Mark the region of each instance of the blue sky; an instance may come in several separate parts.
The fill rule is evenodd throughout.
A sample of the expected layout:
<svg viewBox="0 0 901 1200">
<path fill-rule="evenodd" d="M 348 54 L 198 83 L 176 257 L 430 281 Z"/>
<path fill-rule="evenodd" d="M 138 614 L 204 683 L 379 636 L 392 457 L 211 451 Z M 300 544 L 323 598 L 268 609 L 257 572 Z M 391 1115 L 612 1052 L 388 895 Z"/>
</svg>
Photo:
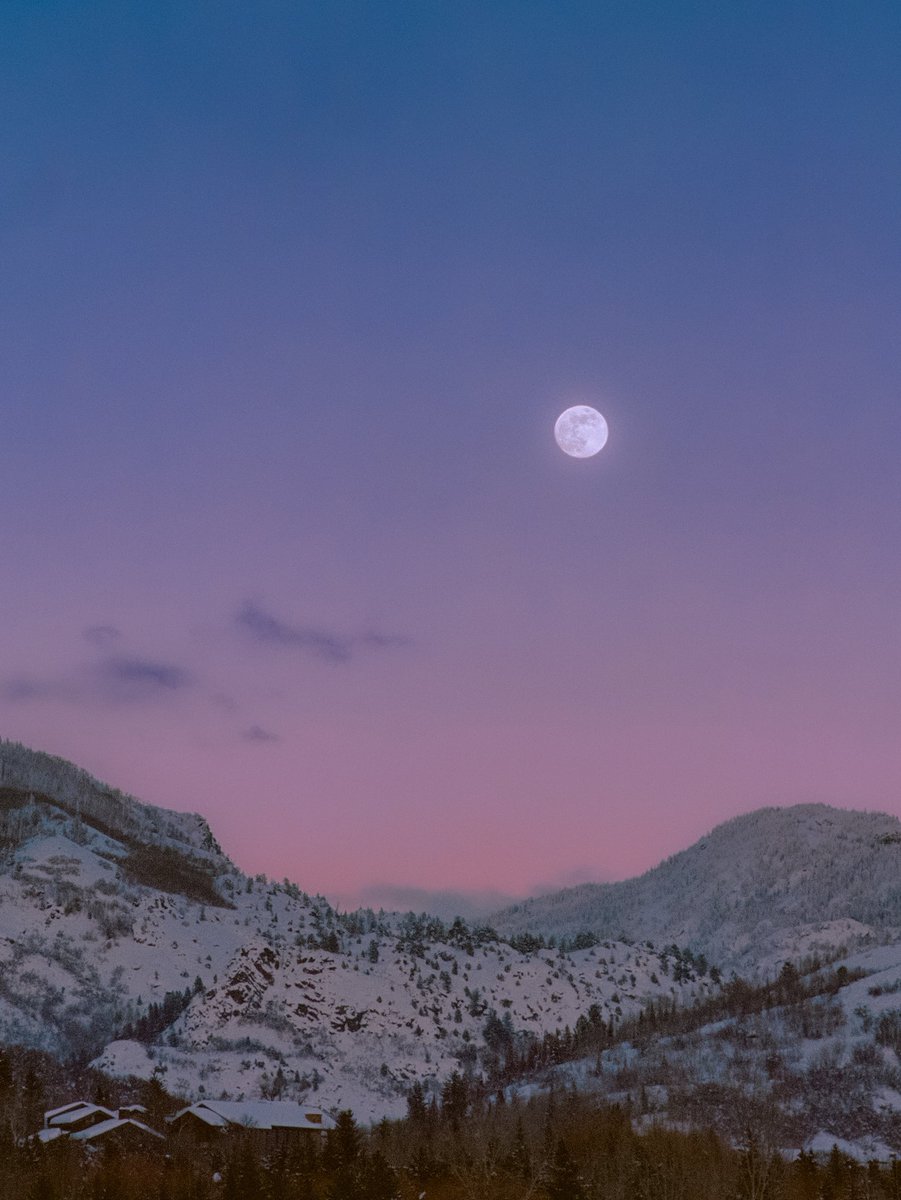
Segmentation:
<svg viewBox="0 0 901 1200">
<path fill-rule="evenodd" d="M 369 884 L 518 890 L 577 871 L 628 874 L 745 807 L 815 798 L 865 807 L 897 807 L 899 680 L 899 243 L 901 11 L 897 5 L 495 4 L 5 4 L 0 15 L 0 347 L 3 471 L 0 475 L 0 732 L 77 760 L 149 800 L 205 811 L 241 865 L 346 894 Z M 583 399 L 604 410 L 612 436 L 597 461 L 565 461 L 549 436 L 558 411 Z M 267 639 L 240 617 L 250 609 L 288 635 Z M 350 648 L 340 662 L 315 651 L 327 643 Z M 272 819 L 260 830 L 258 796 Z"/>
</svg>

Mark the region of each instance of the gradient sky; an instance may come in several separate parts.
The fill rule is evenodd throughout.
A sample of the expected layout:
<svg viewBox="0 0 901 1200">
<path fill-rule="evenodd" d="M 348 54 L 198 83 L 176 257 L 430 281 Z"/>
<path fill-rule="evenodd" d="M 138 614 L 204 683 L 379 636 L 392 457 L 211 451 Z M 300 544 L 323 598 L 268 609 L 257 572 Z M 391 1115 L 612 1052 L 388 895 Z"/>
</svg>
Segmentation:
<svg viewBox="0 0 901 1200">
<path fill-rule="evenodd" d="M 147 801 L 203 812 L 237 863 L 336 897 L 371 895 L 371 885 L 524 893 L 538 884 L 628 876 L 687 844 L 716 822 L 756 806 L 813 800 L 901 813 L 901 8 L 898 4 L 542 3 L 63 2 L 6 0 L 0 21 L 0 734 L 66 756 Z M 562 407 L 585 400 L 606 413 L 611 440 L 598 458 L 575 462 L 556 449 L 551 428 Z"/>
</svg>

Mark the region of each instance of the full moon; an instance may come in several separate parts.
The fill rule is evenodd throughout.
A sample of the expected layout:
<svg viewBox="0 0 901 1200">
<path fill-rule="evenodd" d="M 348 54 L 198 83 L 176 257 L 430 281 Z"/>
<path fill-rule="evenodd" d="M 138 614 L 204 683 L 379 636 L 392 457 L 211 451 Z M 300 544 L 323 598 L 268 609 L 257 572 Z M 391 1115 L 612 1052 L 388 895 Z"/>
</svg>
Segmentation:
<svg viewBox="0 0 901 1200">
<path fill-rule="evenodd" d="M 605 418 L 595 409 L 589 406 L 578 405 L 569 408 L 560 414 L 555 424 L 554 435 L 558 445 L 568 455 L 578 458 L 586 458 L 597 454 L 606 444 L 608 437 L 608 427 Z"/>
</svg>

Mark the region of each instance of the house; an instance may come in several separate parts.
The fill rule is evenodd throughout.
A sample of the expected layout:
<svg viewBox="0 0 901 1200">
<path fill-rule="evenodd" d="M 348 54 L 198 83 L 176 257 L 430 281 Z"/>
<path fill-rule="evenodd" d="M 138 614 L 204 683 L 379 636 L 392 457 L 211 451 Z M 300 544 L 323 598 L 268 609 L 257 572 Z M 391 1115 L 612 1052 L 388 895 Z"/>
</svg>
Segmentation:
<svg viewBox="0 0 901 1200">
<path fill-rule="evenodd" d="M 163 1135 L 152 1129 L 138 1118 L 147 1111 L 141 1105 L 131 1105 L 114 1112 L 104 1106 L 84 1101 L 76 1101 L 45 1112 L 43 1127 L 32 1139 L 45 1146 L 65 1139 L 91 1147 L 114 1144 L 127 1148 L 134 1148 L 164 1141 Z"/>
<path fill-rule="evenodd" d="M 291 1101 L 249 1100 L 245 1101 L 205 1100 L 185 1108 L 167 1119 L 175 1136 L 186 1139 L 209 1142 L 228 1135 L 251 1134 L 255 1140 L 268 1147 L 282 1145 L 310 1136 L 322 1136 L 336 1125 L 334 1120 L 321 1109 Z"/>
<path fill-rule="evenodd" d="M 44 1113 L 44 1130 L 59 1131 L 59 1134 L 71 1134 L 116 1117 L 117 1113 L 101 1105 L 83 1101 L 76 1101 Z"/>
<path fill-rule="evenodd" d="M 122 1149 L 144 1149 L 165 1141 L 164 1135 L 152 1129 L 144 1123 L 129 1117 L 115 1117 L 72 1134 L 69 1140 L 79 1142 L 89 1147 L 114 1145 Z"/>
</svg>

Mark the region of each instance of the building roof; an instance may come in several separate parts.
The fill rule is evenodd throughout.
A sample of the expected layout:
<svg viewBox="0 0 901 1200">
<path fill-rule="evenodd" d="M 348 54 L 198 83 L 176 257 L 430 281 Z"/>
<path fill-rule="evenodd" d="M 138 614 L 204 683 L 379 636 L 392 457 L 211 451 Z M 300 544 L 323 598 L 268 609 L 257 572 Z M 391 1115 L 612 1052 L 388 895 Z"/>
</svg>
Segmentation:
<svg viewBox="0 0 901 1200">
<path fill-rule="evenodd" d="M 101 1138 L 114 1131 L 126 1127 L 132 1127 L 163 1141 L 163 1135 L 143 1123 L 131 1118 L 124 1118 L 112 1117 L 112 1118 L 83 1130 L 71 1134 L 72 1140 L 91 1141 Z"/>
<path fill-rule="evenodd" d="M 78 1100 L 45 1112 L 44 1116 L 47 1123 L 53 1118 L 64 1113 L 77 1108 L 83 1108 L 89 1103 L 82 1100 Z"/>
<path fill-rule="evenodd" d="M 90 1115 L 101 1114 L 108 1118 L 112 1118 L 117 1115 L 105 1106 L 82 1101 L 75 1104 L 45 1114 L 45 1121 L 48 1126 L 57 1127 L 64 1127 L 77 1122 Z"/>
<path fill-rule="evenodd" d="M 33 1135 L 34 1139 L 43 1144 L 47 1144 L 67 1136 L 67 1132 L 57 1127 L 51 1128 L 43 1128 Z"/>
<path fill-rule="evenodd" d="M 166 1118 L 168 1122 L 173 1123 L 188 1115 L 192 1116 L 211 1126 L 225 1128 L 229 1122 L 223 1117 L 218 1115 L 201 1104 L 196 1104 L 185 1108 Z"/>
<path fill-rule="evenodd" d="M 333 1128 L 335 1121 L 320 1109 L 291 1101 L 275 1101 L 253 1100 L 242 1101 L 209 1100 L 199 1102 L 180 1111 L 169 1119 L 174 1122 L 189 1113 L 212 1127 L 244 1126 L 265 1130 L 290 1128 L 297 1129 L 323 1130 Z"/>
</svg>

